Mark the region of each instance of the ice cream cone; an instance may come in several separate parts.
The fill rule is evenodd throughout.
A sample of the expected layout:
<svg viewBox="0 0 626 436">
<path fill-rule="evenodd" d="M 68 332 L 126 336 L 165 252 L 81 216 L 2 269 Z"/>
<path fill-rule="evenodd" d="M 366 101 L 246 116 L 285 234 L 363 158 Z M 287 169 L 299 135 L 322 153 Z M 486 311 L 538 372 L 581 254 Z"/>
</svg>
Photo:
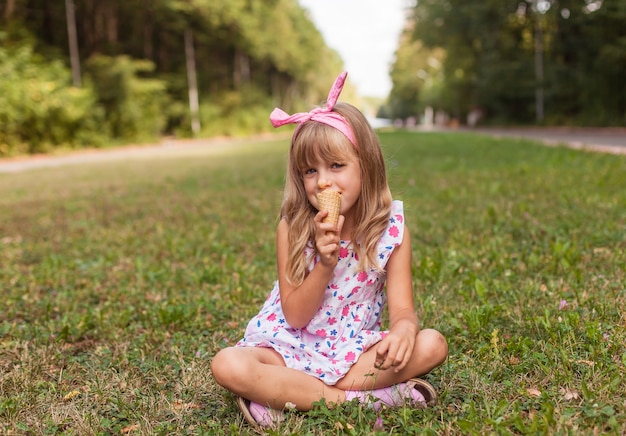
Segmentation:
<svg viewBox="0 0 626 436">
<path fill-rule="evenodd" d="M 316 195 L 317 197 L 320 212 L 321 211 L 328 211 L 328 214 L 323 220 L 324 223 L 332 223 L 336 226 L 338 222 L 340 211 L 341 199 L 341 195 L 339 192 L 327 189 Z"/>
</svg>

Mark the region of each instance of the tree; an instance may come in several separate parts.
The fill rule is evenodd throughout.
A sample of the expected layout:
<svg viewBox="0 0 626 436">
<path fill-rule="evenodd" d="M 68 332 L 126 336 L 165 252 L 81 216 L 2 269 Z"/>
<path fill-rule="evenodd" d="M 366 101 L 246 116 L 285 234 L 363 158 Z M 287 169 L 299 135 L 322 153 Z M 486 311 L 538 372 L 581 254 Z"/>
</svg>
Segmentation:
<svg viewBox="0 0 626 436">
<path fill-rule="evenodd" d="M 109 88 L 97 86 L 102 75 L 113 84 L 116 73 L 132 71 L 132 76 L 117 77 L 121 83 L 130 83 L 138 89 L 149 89 L 159 82 L 158 93 L 163 92 L 169 104 L 164 108 L 167 121 L 164 125 L 167 133 L 191 135 L 191 116 L 188 104 L 188 87 L 184 35 L 193 35 L 202 134 L 230 134 L 268 129 L 270 125 L 266 117 L 274 104 L 287 108 L 315 103 L 325 98 L 328 85 L 342 68 L 339 56 L 325 45 L 323 38 L 297 0 L 67 0 L 68 6 L 74 5 L 77 47 L 70 44 L 73 32 L 68 32 L 66 13 L 72 9 L 62 2 L 50 0 L 0 0 L 0 8 L 9 28 L 34 35 L 36 52 L 50 60 L 59 60 L 74 67 L 76 84 L 78 68 L 104 64 L 108 70 L 100 73 L 91 67 L 83 80 L 93 82 L 113 135 L 127 134 L 140 125 L 134 115 L 136 108 L 125 98 L 111 99 Z M 157 122 L 143 124 L 152 134 L 152 125 L 161 125 Z M 133 69 L 139 65 L 151 65 L 149 69 L 143 68 Z M 81 53 L 80 62 L 75 52 Z"/>
<path fill-rule="evenodd" d="M 626 38 L 622 30 L 626 27 L 626 6 L 625 2 L 593 0 L 487 0 L 480 2 L 465 2 L 461 0 L 420 0 L 413 9 L 415 27 L 412 37 L 414 41 L 422 41 L 426 48 L 442 48 L 446 53 L 443 69 L 442 89 L 438 96 L 438 104 L 462 119 L 472 107 L 479 106 L 490 121 L 503 123 L 532 123 L 545 108 L 546 123 L 626 124 L 626 89 L 618 83 L 626 74 Z"/>
</svg>

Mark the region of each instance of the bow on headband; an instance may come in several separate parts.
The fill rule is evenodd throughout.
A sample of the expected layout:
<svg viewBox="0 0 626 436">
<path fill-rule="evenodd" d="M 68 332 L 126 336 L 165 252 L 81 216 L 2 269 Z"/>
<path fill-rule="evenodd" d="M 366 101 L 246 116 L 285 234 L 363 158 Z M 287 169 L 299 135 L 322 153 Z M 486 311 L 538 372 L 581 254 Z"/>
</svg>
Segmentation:
<svg viewBox="0 0 626 436">
<path fill-rule="evenodd" d="M 270 115 L 270 121 L 275 128 L 288 124 L 299 124 L 297 131 L 303 123 L 310 120 L 322 123 L 330 126 L 338 130 L 346 136 L 356 148 L 356 140 L 352 128 L 343 116 L 336 112 L 332 112 L 342 90 L 347 76 L 347 72 L 343 72 L 338 76 L 329 92 L 326 104 L 326 107 L 315 108 L 309 112 L 296 113 L 292 115 L 289 115 L 279 108 L 275 108 Z"/>
</svg>

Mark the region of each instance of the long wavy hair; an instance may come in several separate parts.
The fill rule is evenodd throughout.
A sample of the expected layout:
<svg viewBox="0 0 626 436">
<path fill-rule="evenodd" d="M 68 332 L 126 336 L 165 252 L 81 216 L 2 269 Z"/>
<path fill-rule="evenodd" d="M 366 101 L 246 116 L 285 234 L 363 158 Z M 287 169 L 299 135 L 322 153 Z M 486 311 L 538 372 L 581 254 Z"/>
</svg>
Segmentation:
<svg viewBox="0 0 626 436">
<path fill-rule="evenodd" d="M 359 264 L 359 270 L 380 269 L 377 259 L 377 244 L 388 223 L 392 199 L 387 180 L 384 158 L 378 138 L 361 112 L 350 104 L 338 102 L 333 110 L 342 115 L 352 127 L 356 140 L 356 147 L 337 129 L 318 122 L 310 121 L 303 123 L 296 132 L 291 142 L 281 215 L 289 225 L 288 237 L 289 253 L 287 264 L 287 279 L 294 285 L 300 285 L 308 273 L 307 266 L 312 259 L 304 257 L 305 246 L 314 240 L 315 230 L 313 219 L 317 211 L 307 199 L 303 179 L 304 170 L 320 160 L 329 160 L 342 161 L 348 156 L 356 155 L 360 164 L 361 180 L 361 193 L 354 206 L 355 225 L 350 236 Z"/>
</svg>

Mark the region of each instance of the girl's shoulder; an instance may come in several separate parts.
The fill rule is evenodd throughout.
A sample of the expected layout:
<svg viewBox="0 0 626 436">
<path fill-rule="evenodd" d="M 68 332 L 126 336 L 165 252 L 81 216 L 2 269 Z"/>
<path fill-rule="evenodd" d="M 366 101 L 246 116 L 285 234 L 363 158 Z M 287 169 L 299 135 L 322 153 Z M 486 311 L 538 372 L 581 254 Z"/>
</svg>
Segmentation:
<svg viewBox="0 0 626 436">
<path fill-rule="evenodd" d="M 389 221 L 386 229 L 380 241 L 382 245 L 387 246 L 391 245 L 396 246 L 400 244 L 403 240 L 405 227 L 404 224 L 404 211 L 403 202 L 399 200 L 393 200 L 391 207 Z"/>
<path fill-rule="evenodd" d="M 391 215 L 392 217 L 397 214 L 404 216 L 404 212 L 403 201 L 401 200 L 393 200 L 391 206 Z"/>
<path fill-rule="evenodd" d="M 391 225 L 400 223 L 404 225 L 404 206 L 402 200 L 393 200 L 391 205 L 389 223 Z"/>
</svg>

